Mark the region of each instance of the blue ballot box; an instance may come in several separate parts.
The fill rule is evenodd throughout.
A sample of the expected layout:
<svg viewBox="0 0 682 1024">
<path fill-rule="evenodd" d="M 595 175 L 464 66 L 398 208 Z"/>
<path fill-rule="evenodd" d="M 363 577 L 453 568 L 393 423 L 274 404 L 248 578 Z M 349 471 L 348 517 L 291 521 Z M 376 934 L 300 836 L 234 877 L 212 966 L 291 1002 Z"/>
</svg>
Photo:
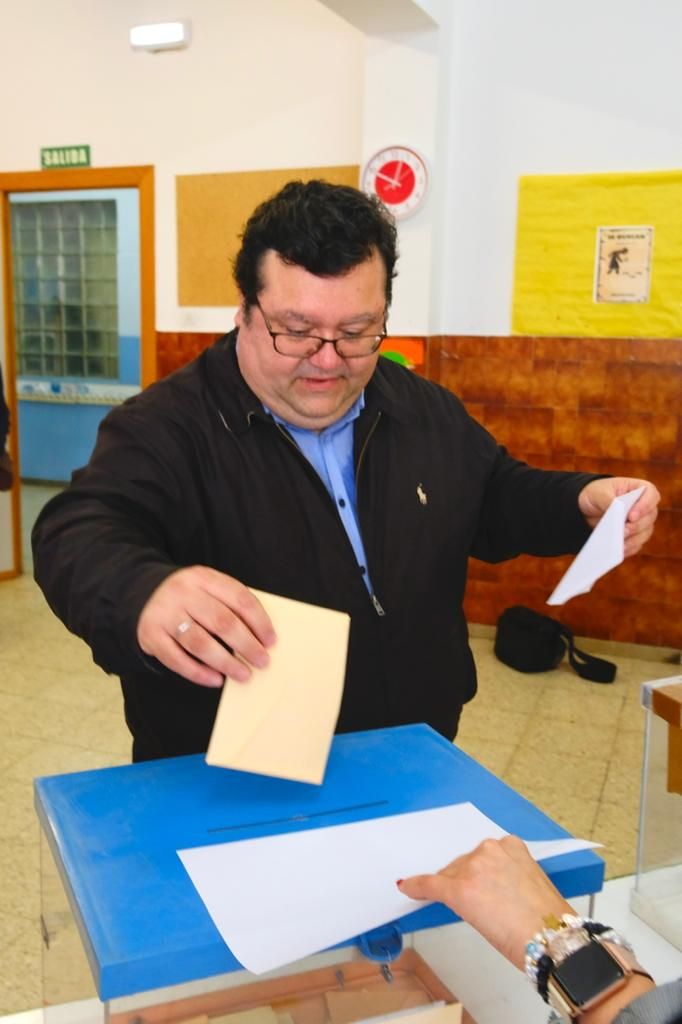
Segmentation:
<svg viewBox="0 0 682 1024">
<path fill-rule="evenodd" d="M 211 767 L 198 755 L 36 779 L 35 802 L 43 831 L 64 885 L 100 1000 L 105 1001 L 238 970 L 240 965 L 222 940 L 177 855 L 178 849 L 352 822 L 469 801 L 505 829 L 528 839 L 553 839 L 568 833 L 475 761 L 424 724 L 335 736 L 324 784 L 318 787 Z M 595 893 L 603 884 L 604 862 L 590 850 L 554 858 L 543 865 L 559 890 L 567 897 Z M 432 905 L 402 918 L 396 925 L 405 933 L 453 922 L 453 915 L 440 905 Z"/>
</svg>

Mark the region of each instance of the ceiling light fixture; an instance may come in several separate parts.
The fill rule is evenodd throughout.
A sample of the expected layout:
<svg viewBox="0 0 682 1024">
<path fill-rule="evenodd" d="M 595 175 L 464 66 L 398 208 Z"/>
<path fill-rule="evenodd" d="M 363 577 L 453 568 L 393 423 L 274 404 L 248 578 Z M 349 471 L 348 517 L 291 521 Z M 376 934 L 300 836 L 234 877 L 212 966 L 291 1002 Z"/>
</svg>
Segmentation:
<svg viewBox="0 0 682 1024">
<path fill-rule="evenodd" d="M 165 50 L 186 48 L 190 41 L 190 21 L 176 21 L 169 22 L 139 25 L 130 29 L 130 44 L 133 49 L 154 52 Z"/>
</svg>

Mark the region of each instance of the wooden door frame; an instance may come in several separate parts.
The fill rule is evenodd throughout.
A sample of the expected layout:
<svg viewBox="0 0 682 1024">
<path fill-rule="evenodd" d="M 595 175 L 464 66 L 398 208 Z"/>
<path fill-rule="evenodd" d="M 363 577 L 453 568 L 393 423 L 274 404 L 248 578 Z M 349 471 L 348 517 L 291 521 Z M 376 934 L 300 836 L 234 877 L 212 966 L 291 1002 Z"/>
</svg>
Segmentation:
<svg viewBox="0 0 682 1024">
<path fill-rule="evenodd" d="M 25 192 L 100 189 L 133 187 L 138 189 L 139 199 L 141 324 L 140 330 L 141 386 L 145 387 L 157 378 L 155 319 L 154 196 L 154 167 L 140 166 L 31 171 L 23 172 L 0 172 L 0 206 L 2 217 L 2 263 L 5 342 L 5 384 L 7 400 L 13 425 L 10 441 L 10 452 L 15 468 L 15 481 L 11 495 L 14 567 L 10 570 L 0 571 L 0 580 L 15 577 L 21 573 L 21 516 L 19 486 L 20 469 L 17 422 L 17 402 L 15 380 L 16 358 L 14 339 L 14 311 L 11 251 L 10 193 Z"/>
</svg>

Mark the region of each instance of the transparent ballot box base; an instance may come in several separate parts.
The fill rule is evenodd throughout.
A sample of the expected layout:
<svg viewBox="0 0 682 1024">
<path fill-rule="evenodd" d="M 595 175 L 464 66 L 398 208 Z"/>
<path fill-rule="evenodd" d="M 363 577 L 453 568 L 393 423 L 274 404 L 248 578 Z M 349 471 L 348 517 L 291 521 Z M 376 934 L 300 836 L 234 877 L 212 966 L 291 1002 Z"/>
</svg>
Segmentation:
<svg viewBox="0 0 682 1024">
<path fill-rule="evenodd" d="M 65 1020 L 63 1006 L 67 1004 L 74 1007 L 83 1002 L 83 1011 L 67 1023 L 80 1024 L 81 1019 L 87 1024 L 105 1020 L 103 1016 L 92 1016 L 97 1001 L 97 992 L 78 928 L 70 907 L 63 883 L 45 835 L 41 829 L 40 846 L 41 906 L 40 926 L 42 941 L 41 971 L 44 1010 L 43 1015 L 44 1024 L 60 1024 Z"/>
<path fill-rule="evenodd" d="M 464 1021 L 473 1024 L 453 995 L 434 973 L 423 958 L 412 949 L 406 949 L 388 969 L 359 955 L 353 959 L 339 959 L 340 955 L 349 957 L 349 949 L 310 958 L 282 973 L 262 979 L 244 972 L 216 979 L 217 988 L 196 992 L 197 984 L 145 995 L 142 1002 L 134 997 L 110 1001 L 106 1018 L 107 1024 L 352 1024 L 373 1018 L 407 1014 L 411 1011 L 445 1009 L 446 1016 L 438 1019 L 454 1024 Z M 320 958 L 333 960 L 326 966 L 319 966 Z"/>
<path fill-rule="evenodd" d="M 674 946 L 682 951 L 682 675 L 642 685 L 642 703 L 646 710 L 646 718 L 636 875 L 635 886 L 631 896 L 631 910 Z"/>
</svg>

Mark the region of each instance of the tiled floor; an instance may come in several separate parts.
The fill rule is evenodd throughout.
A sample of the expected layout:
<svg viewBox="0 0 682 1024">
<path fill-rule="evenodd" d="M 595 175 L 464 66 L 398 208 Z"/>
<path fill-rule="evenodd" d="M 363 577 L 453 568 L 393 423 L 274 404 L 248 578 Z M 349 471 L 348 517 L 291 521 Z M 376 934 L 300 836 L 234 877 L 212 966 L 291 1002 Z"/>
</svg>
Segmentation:
<svg viewBox="0 0 682 1024">
<path fill-rule="evenodd" d="M 33 777 L 127 762 L 130 748 L 117 681 L 93 666 L 88 649 L 55 619 L 29 575 L 0 584 L 0 712 L 4 726 L 0 764 L 3 774 L 3 814 L 0 820 L 0 945 L 3 951 L 3 969 L 0 975 L 0 1015 L 38 1007 L 41 1001 L 38 829 L 32 805 Z M 617 655 L 618 673 L 614 685 L 605 686 L 580 680 L 567 666 L 539 676 L 523 676 L 500 664 L 494 657 L 489 631 L 478 629 L 472 643 L 480 675 L 480 693 L 463 715 L 458 744 L 575 834 L 603 842 L 608 878 L 632 873 L 634 866 L 644 715 L 638 704 L 641 681 L 675 675 L 680 667 L 660 660 L 662 653 L 643 649 L 644 658 Z M 24 495 L 24 509 L 28 507 L 36 495 Z"/>
</svg>

